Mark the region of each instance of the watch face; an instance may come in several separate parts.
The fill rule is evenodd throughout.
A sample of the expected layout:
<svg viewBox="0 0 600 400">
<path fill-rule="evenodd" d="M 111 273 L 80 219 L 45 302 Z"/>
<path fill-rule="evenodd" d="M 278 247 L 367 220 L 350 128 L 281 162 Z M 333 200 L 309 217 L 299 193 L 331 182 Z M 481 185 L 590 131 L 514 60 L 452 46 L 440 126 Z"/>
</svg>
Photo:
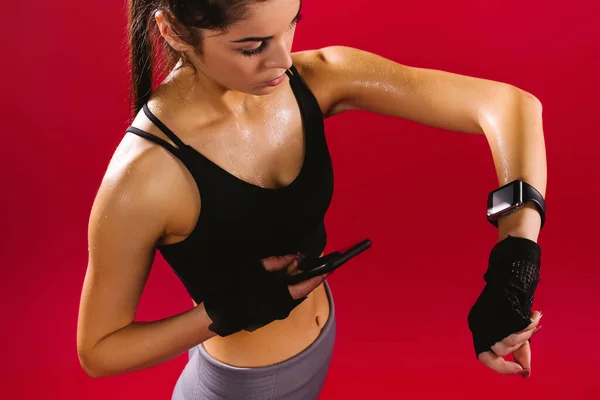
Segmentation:
<svg viewBox="0 0 600 400">
<path fill-rule="evenodd" d="M 517 183 L 512 182 L 490 193 L 488 200 L 488 217 L 496 218 L 516 210 L 522 206 L 522 191 L 520 185 Z"/>
<path fill-rule="evenodd" d="M 492 193 L 491 200 L 491 207 L 488 207 L 488 213 L 492 215 L 498 214 L 508 209 L 512 206 L 514 197 L 514 189 L 512 185 L 501 188 Z"/>
</svg>

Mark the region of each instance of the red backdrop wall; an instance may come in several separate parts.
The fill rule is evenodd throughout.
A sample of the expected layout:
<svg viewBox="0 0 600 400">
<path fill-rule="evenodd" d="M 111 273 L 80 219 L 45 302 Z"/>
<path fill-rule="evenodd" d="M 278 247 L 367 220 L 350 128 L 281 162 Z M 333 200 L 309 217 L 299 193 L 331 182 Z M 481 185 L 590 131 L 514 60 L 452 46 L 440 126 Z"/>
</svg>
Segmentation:
<svg viewBox="0 0 600 400">
<path fill-rule="evenodd" d="M 600 300 L 594 292 L 599 280 L 597 200 L 600 196 L 597 111 L 600 63 L 599 5 L 592 0 L 575 0 L 565 3 L 508 0 L 400 2 L 389 0 L 368 3 L 338 0 L 305 0 L 304 20 L 298 26 L 294 51 L 339 44 L 365 49 L 408 65 L 439 69 L 512 83 L 535 94 L 543 103 L 548 160 L 548 223 L 539 239 L 544 251 L 541 281 L 534 308 L 545 311 L 541 329 L 533 342 L 532 378 L 499 376 L 475 360 L 465 318 L 481 289 L 489 251 L 496 241 L 496 231 L 484 218 L 486 194 L 498 184 L 485 137 L 444 131 L 393 118 L 360 112 L 343 114 L 325 122 L 336 173 L 336 193 L 327 220 L 330 238 L 327 251 L 364 237 L 372 238 L 373 248 L 330 278 L 338 315 L 337 345 L 322 399 L 402 398 L 421 399 L 460 397 L 464 399 L 547 398 L 591 399 L 598 388 L 597 373 Z M 36 0 L 10 3 L 3 7 L 2 118 L 2 215 L 0 289 L 2 313 L 0 378 L 2 399 L 167 399 L 186 360 L 185 355 L 151 369 L 116 377 L 96 379 L 86 377 L 77 360 L 75 338 L 79 297 L 87 260 L 87 220 L 92 202 L 110 157 L 128 123 L 124 0 L 112 0 L 93 4 L 71 0 L 56 2 Z M 158 258 L 140 305 L 139 319 L 159 319 L 190 308 L 190 300 L 167 264 Z"/>
</svg>

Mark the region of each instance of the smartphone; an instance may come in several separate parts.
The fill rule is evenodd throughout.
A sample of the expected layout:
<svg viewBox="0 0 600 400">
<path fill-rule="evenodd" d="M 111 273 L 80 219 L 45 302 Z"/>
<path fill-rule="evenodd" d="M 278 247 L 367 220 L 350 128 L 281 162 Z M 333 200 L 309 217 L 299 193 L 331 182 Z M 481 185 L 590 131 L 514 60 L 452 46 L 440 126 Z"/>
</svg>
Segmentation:
<svg viewBox="0 0 600 400">
<path fill-rule="evenodd" d="M 295 284 L 303 281 L 332 271 L 338 268 L 354 257 L 371 247 L 371 241 L 366 239 L 345 250 L 333 252 L 311 261 L 306 260 L 299 264 L 298 268 L 305 272 L 290 276 L 286 279 L 288 284 Z"/>
</svg>

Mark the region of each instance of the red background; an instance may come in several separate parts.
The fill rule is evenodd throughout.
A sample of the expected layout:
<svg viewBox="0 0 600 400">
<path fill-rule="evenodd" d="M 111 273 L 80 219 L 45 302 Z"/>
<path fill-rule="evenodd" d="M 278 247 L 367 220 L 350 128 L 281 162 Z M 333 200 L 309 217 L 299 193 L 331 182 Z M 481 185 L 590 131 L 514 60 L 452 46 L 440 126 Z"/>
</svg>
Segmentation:
<svg viewBox="0 0 600 400">
<path fill-rule="evenodd" d="M 481 290 L 489 251 L 496 241 L 496 231 L 484 218 L 486 194 L 498 185 L 486 137 L 444 131 L 393 118 L 361 112 L 343 114 L 325 122 L 336 173 L 336 192 L 327 220 L 331 250 L 367 236 L 372 239 L 373 248 L 329 279 L 337 306 L 338 330 L 336 349 L 322 399 L 404 398 L 417 399 L 460 397 L 466 399 L 543 398 L 596 399 L 600 300 L 592 293 L 600 278 L 598 259 L 598 159 L 597 97 L 600 90 L 600 31 L 597 20 L 600 10 L 596 1 L 575 0 L 564 4 L 544 1 L 391 1 L 366 2 L 305 0 L 304 19 L 298 26 L 294 51 L 339 44 L 366 49 L 404 64 L 439 69 L 511 83 L 535 94 L 543 103 L 548 160 L 548 225 L 539 238 L 543 250 L 542 277 L 534 308 L 544 310 L 543 327 L 534 340 L 531 379 L 498 375 L 475 360 L 466 320 L 467 312 Z M 2 118 L 2 250 L 0 288 L 2 312 L 0 380 L 3 399 L 170 399 L 171 390 L 186 361 L 185 355 L 148 370 L 116 377 L 95 379 L 85 376 L 77 360 L 75 338 L 79 297 L 87 260 L 87 218 L 99 183 L 112 153 L 127 127 L 127 81 L 124 0 L 91 4 L 70 0 L 61 2 L 34 0 L 27 2 L 10 2 L 3 7 Z M 158 258 L 140 306 L 139 319 L 159 319 L 190 308 L 190 300 L 167 265 Z"/>
</svg>

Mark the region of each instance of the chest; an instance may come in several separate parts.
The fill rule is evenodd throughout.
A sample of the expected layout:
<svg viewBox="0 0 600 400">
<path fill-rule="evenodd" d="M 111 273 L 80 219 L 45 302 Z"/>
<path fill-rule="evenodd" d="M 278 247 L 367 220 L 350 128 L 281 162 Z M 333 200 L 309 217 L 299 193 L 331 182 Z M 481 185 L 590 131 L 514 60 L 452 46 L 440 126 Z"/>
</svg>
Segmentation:
<svg viewBox="0 0 600 400">
<path fill-rule="evenodd" d="M 231 175 L 250 184 L 269 189 L 277 189 L 289 185 L 299 175 L 305 159 L 306 145 L 303 118 L 294 96 L 284 96 L 251 113 L 221 120 L 204 127 L 187 142 L 190 145 L 217 166 Z"/>
<path fill-rule="evenodd" d="M 200 192 L 200 200 L 196 190 L 191 190 L 188 196 L 177 196 L 177 228 L 170 231 L 179 233 L 178 239 L 191 233 L 194 229 L 210 233 L 200 241 L 207 243 L 216 238 L 231 239 L 233 233 L 244 238 L 244 242 L 250 243 L 249 236 L 265 242 L 274 242 L 273 233 L 311 230 L 321 220 L 330 203 L 333 190 L 332 165 L 324 133 L 323 122 L 318 105 L 299 101 L 291 95 L 243 117 L 206 124 L 198 134 L 187 135 L 185 143 L 192 148 L 189 155 L 191 171 Z M 194 187 L 192 181 L 185 187 Z M 264 227 L 265 233 L 257 228 Z"/>
</svg>

